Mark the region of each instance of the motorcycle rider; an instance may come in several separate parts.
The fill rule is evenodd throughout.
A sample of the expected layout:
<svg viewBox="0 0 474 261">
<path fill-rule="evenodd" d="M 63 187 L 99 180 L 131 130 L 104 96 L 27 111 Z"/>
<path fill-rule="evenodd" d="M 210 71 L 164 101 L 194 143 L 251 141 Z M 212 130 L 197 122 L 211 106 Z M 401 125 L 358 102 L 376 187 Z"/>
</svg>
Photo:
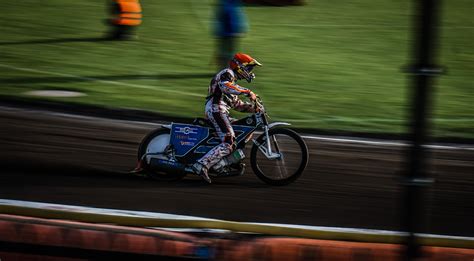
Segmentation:
<svg viewBox="0 0 474 261">
<path fill-rule="evenodd" d="M 232 153 L 235 148 L 235 135 L 231 123 L 231 119 L 229 115 L 229 109 L 234 109 L 241 112 L 255 112 L 256 109 L 252 103 L 242 101 L 237 95 L 245 95 L 252 101 L 256 100 L 256 95 L 252 91 L 237 84 L 236 81 L 243 79 L 250 83 L 256 76 L 252 71 L 255 66 L 262 66 L 259 62 L 247 54 L 241 53 L 237 53 L 229 62 L 229 66 L 216 74 L 211 81 L 208 90 L 208 95 L 206 99 L 205 114 L 212 124 L 221 140 L 221 144 L 213 148 L 200 159 L 192 166 L 194 172 L 202 177 L 207 183 L 212 183 L 207 171 L 224 157 Z"/>
</svg>

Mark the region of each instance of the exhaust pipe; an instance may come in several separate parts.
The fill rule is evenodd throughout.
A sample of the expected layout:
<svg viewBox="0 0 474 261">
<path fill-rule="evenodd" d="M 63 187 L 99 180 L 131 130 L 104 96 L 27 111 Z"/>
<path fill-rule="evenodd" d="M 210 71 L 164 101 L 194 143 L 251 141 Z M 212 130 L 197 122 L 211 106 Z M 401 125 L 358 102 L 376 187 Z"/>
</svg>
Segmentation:
<svg viewBox="0 0 474 261">
<path fill-rule="evenodd" d="M 171 172 L 179 173 L 184 172 L 186 167 L 185 165 L 178 162 L 175 162 L 167 160 L 155 158 L 151 158 L 149 164 L 150 169 L 158 171 Z"/>
</svg>

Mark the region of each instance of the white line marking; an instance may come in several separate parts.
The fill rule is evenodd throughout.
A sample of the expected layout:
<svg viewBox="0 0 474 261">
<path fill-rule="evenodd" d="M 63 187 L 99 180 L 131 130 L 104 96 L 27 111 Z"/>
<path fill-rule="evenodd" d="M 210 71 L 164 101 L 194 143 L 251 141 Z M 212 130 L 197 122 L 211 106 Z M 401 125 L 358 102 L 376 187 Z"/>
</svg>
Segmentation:
<svg viewBox="0 0 474 261">
<path fill-rule="evenodd" d="M 371 139 L 358 139 L 350 137 L 329 137 L 313 135 L 310 136 L 306 135 L 302 138 L 317 140 L 334 142 L 345 143 L 353 143 L 369 145 L 387 146 L 404 147 L 409 146 L 408 142 L 400 141 L 387 141 Z M 474 146 L 472 146 L 461 144 L 440 145 L 432 144 L 424 145 L 424 147 L 431 149 L 448 150 L 470 150 L 474 151 Z"/>
<path fill-rule="evenodd" d="M 197 221 L 226 221 L 224 220 L 193 216 L 171 214 L 167 213 L 163 213 L 140 211 L 113 209 L 95 208 L 91 207 L 67 205 L 48 203 L 25 201 L 20 200 L 0 199 L 0 206 L 14 206 L 39 209 L 54 210 L 81 213 L 101 214 L 102 215 L 128 217 L 166 219 L 178 220 Z M 315 231 L 340 232 L 347 233 L 377 235 L 402 236 L 407 235 L 406 232 L 383 230 L 354 228 L 334 227 L 314 226 L 289 224 L 267 223 L 245 222 L 235 222 L 233 223 L 247 224 L 266 225 L 287 228 L 297 228 Z M 425 237 L 463 240 L 474 241 L 474 237 L 453 236 L 449 235 L 423 234 L 415 234 L 417 235 Z"/>
<path fill-rule="evenodd" d="M 33 90 L 35 91 L 30 91 L 23 93 L 26 95 L 36 96 L 43 97 L 78 97 L 85 96 L 87 95 L 81 92 L 71 91 L 51 90 Z"/>
<path fill-rule="evenodd" d="M 306 135 L 301 137 L 308 139 L 327 141 L 333 142 L 337 142 L 346 143 L 344 142 L 372 145 L 377 145 L 396 146 L 406 146 L 406 143 L 399 141 L 389 141 L 375 140 L 361 139 L 357 139 L 349 137 L 340 137 L 336 138 L 313 135 L 310 136 Z"/>
<path fill-rule="evenodd" d="M 170 93 L 174 93 L 182 95 L 192 96 L 199 97 L 205 97 L 204 95 L 171 89 L 171 87 L 155 86 L 145 85 L 133 84 L 120 82 L 107 80 L 103 80 L 91 77 L 86 77 L 70 74 L 61 73 L 34 69 L 18 67 L 4 64 L 0 64 L 0 67 L 21 71 L 32 72 L 32 73 L 52 75 L 64 77 L 74 78 L 81 79 L 89 81 L 93 81 L 107 84 L 114 85 L 130 87 L 146 89 L 155 90 L 162 90 Z"/>
</svg>

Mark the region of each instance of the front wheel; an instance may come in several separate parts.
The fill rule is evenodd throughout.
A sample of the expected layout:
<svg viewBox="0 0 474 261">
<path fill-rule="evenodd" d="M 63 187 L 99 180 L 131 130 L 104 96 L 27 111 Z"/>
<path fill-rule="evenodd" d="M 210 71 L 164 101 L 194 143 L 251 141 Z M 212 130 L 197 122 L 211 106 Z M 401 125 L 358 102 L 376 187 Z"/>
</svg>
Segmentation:
<svg viewBox="0 0 474 261">
<path fill-rule="evenodd" d="M 259 136 L 253 146 L 251 152 L 251 165 L 254 172 L 261 180 L 270 185 L 286 185 L 295 181 L 303 172 L 306 167 L 308 160 L 308 149 L 303 139 L 295 132 L 288 129 L 279 128 L 269 130 L 269 141 L 267 139 L 265 133 Z M 267 142 L 269 142 L 274 158 L 268 158 L 260 147 L 267 148 Z"/>
</svg>

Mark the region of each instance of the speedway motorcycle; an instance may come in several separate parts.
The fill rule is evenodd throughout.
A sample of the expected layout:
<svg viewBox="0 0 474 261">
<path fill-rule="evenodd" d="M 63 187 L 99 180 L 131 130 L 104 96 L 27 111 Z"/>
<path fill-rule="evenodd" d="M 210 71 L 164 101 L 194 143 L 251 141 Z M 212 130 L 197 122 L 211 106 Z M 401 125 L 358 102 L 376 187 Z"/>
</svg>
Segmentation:
<svg viewBox="0 0 474 261">
<path fill-rule="evenodd" d="M 245 151 L 246 144 L 252 144 L 250 152 L 250 162 L 253 172 L 264 182 L 271 185 L 286 185 L 293 182 L 301 176 L 308 162 L 308 151 L 306 143 L 295 131 L 280 127 L 290 125 L 289 123 L 279 122 L 270 123 L 261 98 L 257 97 L 255 104 L 257 112 L 232 123 L 236 139 L 236 149 L 229 155 L 225 157 L 209 170 L 209 177 L 227 177 L 243 175 L 245 171 L 245 165 L 242 161 L 246 158 Z M 189 174 L 194 174 L 191 167 L 196 161 L 221 142 L 212 124 L 206 118 L 196 118 L 192 124 L 178 123 L 171 123 L 153 131 L 144 137 L 139 146 L 138 153 L 138 162 L 146 176 L 159 180 L 178 180 Z M 259 137 L 254 137 L 259 131 Z"/>
</svg>

